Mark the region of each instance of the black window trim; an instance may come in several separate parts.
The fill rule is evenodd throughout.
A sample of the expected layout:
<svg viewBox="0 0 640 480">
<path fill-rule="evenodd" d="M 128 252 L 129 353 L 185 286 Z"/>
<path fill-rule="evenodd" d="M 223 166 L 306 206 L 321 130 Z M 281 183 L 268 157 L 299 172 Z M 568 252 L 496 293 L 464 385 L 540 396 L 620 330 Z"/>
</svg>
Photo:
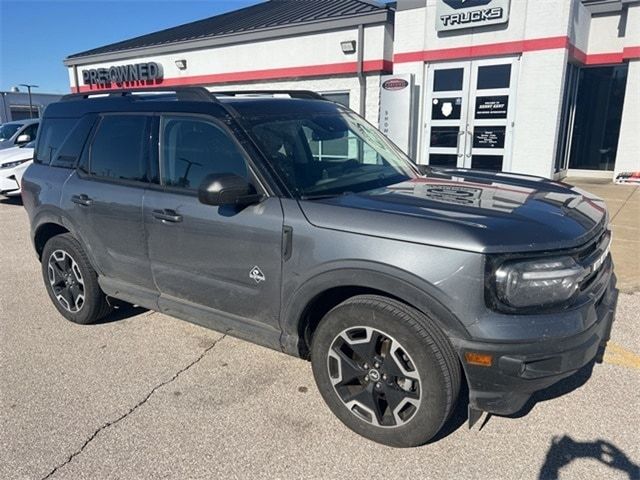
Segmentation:
<svg viewBox="0 0 640 480">
<path fill-rule="evenodd" d="M 146 150 L 147 154 L 146 159 L 146 172 L 149 176 L 151 172 L 151 152 L 153 147 L 151 143 L 153 123 L 152 119 L 155 114 L 154 112 L 140 112 L 130 111 L 116 112 L 104 112 L 98 113 L 94 125 L 85 145 L 85 149 L 88 144 L 88 151 L 87 172 L 80 167 L 80 161 L 82 154 L 80 155 L 76 164 L 76 171 L 79 177 L 86 180 L 99 181 L 99 182 L 141 188 L 147 188 L 152 184 L 150 180 L 142 181 L 122 179 L 118 179 L 97 175 L 91 173 L 91 160 L 93 147 L 95 138 L 104 117 L 111 116 L 143 116 L 147 118 L 147 133 L 148 133 Z"/>
<path fill-rule="evenodd" d="M 157 145 L 154 144 L 155 158 L 159 180 L 159 183 L 147 183 L 149 189 L 195 197 L 198 196 L 199 191 L 182 187 L 172 186 L 168 186 L 162 183 L 162 143 L 163 139 L 162 124 L 163 118 L 168 117 L 183 117 L 197 119 L 209 123 L 222 130 L 235 145 L 245 161 L 249 173 L 250 181 L 256 189 L 258 193 L 266 198 L 272 196 L 263 179 L 259 174 L 249 154 L 239 141 L 236 136 L 226 124 L 218 117 L 211 114 L 198 113 L 194 112 L 179 112 L 164 111 L 155 113 L 159 118 L 156 127 Z"/>
</svg>

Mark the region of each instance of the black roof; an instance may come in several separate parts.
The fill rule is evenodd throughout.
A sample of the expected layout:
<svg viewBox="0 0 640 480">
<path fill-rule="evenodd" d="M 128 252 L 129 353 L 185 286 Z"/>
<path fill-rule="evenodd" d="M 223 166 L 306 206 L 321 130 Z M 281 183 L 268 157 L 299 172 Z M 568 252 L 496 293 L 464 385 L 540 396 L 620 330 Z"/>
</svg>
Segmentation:
<svg viewBox="0 0 640 480">
<path fill-rule="evenodd" d="M 198 40 L 221 36 L 255 32 L 281 27 L 300 25 L 359 16 L 373 13 L 386 11 L 387 7 L 370 0 L 271 0 L 237 10 L 141 36 L 67 56 L 68 59 L 182 42 L 192 40 Z"/>
</svg>

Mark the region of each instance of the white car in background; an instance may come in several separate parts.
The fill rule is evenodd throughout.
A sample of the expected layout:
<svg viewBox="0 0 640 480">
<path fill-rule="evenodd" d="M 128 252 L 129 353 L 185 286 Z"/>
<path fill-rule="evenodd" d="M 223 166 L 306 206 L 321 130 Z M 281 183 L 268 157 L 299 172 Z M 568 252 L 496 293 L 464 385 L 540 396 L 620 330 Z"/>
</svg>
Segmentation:
<svg viewBox="0 0 640 480">
<path fill-rule="evenodd" d="M 9 197 L 21 195 L 21 182 L 23 174 L 32 162 L 34 153 L 35 140 L 24 145 L 0 150 L 0 194 Z"/>
</svg>

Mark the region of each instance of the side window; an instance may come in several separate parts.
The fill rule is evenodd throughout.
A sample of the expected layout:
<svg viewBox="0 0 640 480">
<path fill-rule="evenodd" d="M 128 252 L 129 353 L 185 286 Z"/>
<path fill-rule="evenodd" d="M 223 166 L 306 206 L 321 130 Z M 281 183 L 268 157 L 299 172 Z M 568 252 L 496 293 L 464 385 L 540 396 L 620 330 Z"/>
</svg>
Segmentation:
<svg viewBox="0 0 640 480">
<path fill-rule="evenodd" d="M 81 154 L 87 138 L 95 121 L 95 116 L 84 116 L 68 135 L 59 149 L 57 154 L 51 162 L 51 166 L 67 168 L 73 168 Z"/>
<path fill-rule="evenodd" d="M 160 172 L 162 184 L 177 187 L 196 190 L 207 175 L 218 173 L 229 173 L 248 178 L 248 170 L 242 152 L 225 130 L 206 120 L 190 117 L 168 116 L 162 118 L 161 125 Z"/>
<path fill-rule="evenodd" d="M 93 139 L 90 152 L 89 169 L 90 174 L 100 177 L 120 180 L 139 181 L 147 181 L 147 166 L 149 130 L 149 117 L 141 115 L 109 115 L 102 118 Z"/>
<path fill-rule="evenodd" d="M 37 140 L 36 154 L 34 159 L 36 163 L 50 164 L 51 160 L 55 157 L 64 140 L 77 121 L 77 118 L 48 118 L 43 121 Z"/>
</svg>

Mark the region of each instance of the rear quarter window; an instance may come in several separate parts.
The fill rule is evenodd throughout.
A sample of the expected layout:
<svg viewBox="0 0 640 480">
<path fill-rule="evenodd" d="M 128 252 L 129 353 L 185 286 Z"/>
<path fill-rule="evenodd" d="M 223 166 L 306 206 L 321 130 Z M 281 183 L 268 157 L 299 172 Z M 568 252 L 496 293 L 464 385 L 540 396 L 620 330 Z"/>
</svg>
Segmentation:
<svg viewBox="0 0 640 480">
<path fill-rule="evenodd" d="M 45 118 L 40 127 L 34 161 L 42 164 L 49 165 L 56 156 L 66 137 L 78 122 L 78 118 Z"/>
<path fill-rule="evenodd" d="M 96 115 L 89 115 L 80 119 L 66 137 L 56 154 L 51 162 L 51 166 L 66 168 L 74 168 L 87 142 L 88 137 L 96 120 Z"/>
</svg>

